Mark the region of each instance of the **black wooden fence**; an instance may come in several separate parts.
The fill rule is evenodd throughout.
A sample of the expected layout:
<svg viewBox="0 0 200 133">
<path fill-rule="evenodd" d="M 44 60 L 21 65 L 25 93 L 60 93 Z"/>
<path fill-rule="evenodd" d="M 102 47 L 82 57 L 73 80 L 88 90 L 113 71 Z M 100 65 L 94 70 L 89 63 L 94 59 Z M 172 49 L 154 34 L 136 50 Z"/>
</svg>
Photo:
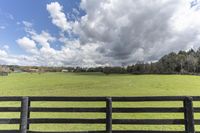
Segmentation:
<svg viewBox="0 0 200 133">
<path fill-rule="evenodd" d="M 21 102 L 21 107 L 0 107 L 0 112 L 20 112 L 20 118 L 8 118 L 0 119 L 0 124 L 19 124 L 20 127 L 19 130 L 0 130 L 0 133 L 195 133 L 194 125 L 200 125 L 200 120 L 195 120 L 192 113 L 196 112 L 200 113 L 200 108 L 196 107 L 195 109 L 193 106 L 193 101 L 200 101 L 200 97 L 196 96 L 191 97 L 179 96 L 162 96 L 160 97 L 0 97 L 0 101 L 17 101 Z M 59 132 L 55 131 L 51 132 L 39 131 L 33 131 L 29 130 L 29 124 L 105 124 L 105 130 L 101 131 L 73 131 L 75 132 L 69 131 Z M 64 118 L 30 118 L 30 112 L 78 112 L 80 113 L 85 112 L 106 113 L 106 119 L 98 119 L 100 118 L 94 119 L 73 118 L 68 119 Z M 184 119 L 112 119 L 112 114 L 115 113 L 180 113 L 184 113 Z M 167 131 L 129 130 L 112 130 L 112 125 L 116 124 L 121 124 L 125 125 L 126 124 L 131 125 L 129 124 L 138 125 L 185 125 L 185 131 Z M 71 102 L 106 102 L 106 107 L 87 108 L 79 107 L 31 107 L 31 103 L 36 101 L 45 102 L 45 101 L 62 102 L 60 101 Z M 160 101 L 178 101 L 183 102 L 183 107 L 112 107 L 112 102 L 149 102 L 156 101 L 154 102 Z"/>
</svg>

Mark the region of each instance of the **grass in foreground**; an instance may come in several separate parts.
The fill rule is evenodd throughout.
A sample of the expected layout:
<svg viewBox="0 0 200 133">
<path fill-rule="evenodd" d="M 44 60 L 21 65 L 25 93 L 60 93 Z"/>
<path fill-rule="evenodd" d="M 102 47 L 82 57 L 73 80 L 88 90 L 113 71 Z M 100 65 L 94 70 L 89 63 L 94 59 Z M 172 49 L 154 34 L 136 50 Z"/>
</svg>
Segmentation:
<svg viewBox="0 0 200 133">
<path fill-rule="evenodd" d="M 0 90 L 1 96 L 164 96 L 187 95 L 200 95 L 200 76 L 175 75 L 118 75 L 116 74 L 107 76 L 103 74 L 97 73 L 82 73 L 78 74 L 72 73 L 51 73 L 37 74 L 20 73 L 16 74 L 12 74 L 7 77 L 0 77 Z M 91 130 L 89 129 L 101 130 L 105 128 L 105 125 L 71 125 L 67 124 L 63 125 L 53 125 L 50 124 L 46 125 L 31 125 L 31 129 L 38 130 L 57 130 L 61 131 L 68 130 Z M 44 118 L 50 117 L 57 118 L 105 118 L 105 114 L 83 113 L 32 113 L 30 117 L 35 118 L 41 117 Z M 169 119 L 175 118 L 180 119 L 184 118 L 182 113 L 165 114 L 167 113 L 154 114 L 150 113 L 141 113 L 139 114 L 114 114 L 112 118 L 155 119 L 159 119 L 164 118 Z M 150 129 L 159 130 L 184 130 L 184 126 L 154 126 L 140 125 L 142 126 L 134 125 L 114 125 L 113 129 L 122 129 L 126 130 L 131 129 L 139 129 L 146 130 Z M 55 103 L 46 103 L 33 103 L 32 107 L 33 106 L 48 106 L 84 107 L 99 107 L 105 106 L 105 103 Z M 182 103 L 178 102 L 169 103 L 169 102 L 153 102 L 149 103 L 115 103 L 114 106 L 129 106 L 135 107 L 152 106 L 165 107 L 174 106 L 172 107 L 182 106 Z M 10 118 L 15 117 L 19 117 L 19 114 L 1 113 L 0 116 L 2 118 L 8 117 Z M 19 106 L 19 104 L 13 103 L 0 103 L 0 106 Z M 19 128 L 16 126 L 0 125 L 0 129 L 9 128 Z M 195 118 L 198 119 L 200 118 L 200 114 L 195 114 Z M 195 106 L 200 106 L 200 103 L 195 103 Z M 196 128 L 200 129 L 200 127 Z"/>
<path fill-rule="evenodd" d="M 94 74 L 86 74 L 64 73 L 50 73 L 38 74 L 20 73 L 18 74 L 11 74 L 7 77 L 0 77 L 0 94 L 3 96 L 151 96 L 186 95 L 200 95 L 200 76 L 175 75 L 114 75 L 109 75 L 107 76 L 103 74 L 98 73 Z"/>
</svg>

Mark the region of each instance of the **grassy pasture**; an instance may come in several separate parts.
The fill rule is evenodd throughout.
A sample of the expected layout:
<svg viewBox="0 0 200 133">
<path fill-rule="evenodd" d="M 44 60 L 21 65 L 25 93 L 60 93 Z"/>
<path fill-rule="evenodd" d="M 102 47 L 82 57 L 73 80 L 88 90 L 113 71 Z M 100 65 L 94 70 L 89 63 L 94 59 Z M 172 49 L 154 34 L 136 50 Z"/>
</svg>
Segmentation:
<svg viewBox="0 0 200 133">
<path fill-rule="evenodd" d="M 173 75 L 117 75 L 115 74 L 106 76 L 106 75 L 98 73 L 81 73 L 77 74 L 73 73 L 51 73 L 37 74 L 20 73 L 16 74 L 12 74 L 7 77 L 0 77 L 0 92 L 1 96 L 165 96 L 188 95 L 200 95 L 200 76 Z M 92 129 L 99 130 L 103 130 L 106 125 L 69 125 L 71 124 L 60 125 L 46 124 L 48 125 L 31 125 L 31 129 L 38 130 L 52 131 L 55 130 L 61 131 L 68 130 L 88 130 Z M 112 118 L 155 119 L 159 119 L 164 118 L 168 119 L 173 118 L 182 119 L 184 114 L 180 113 L 163 113 L 157 114 L 149 113 L 123 114 L 115 113 Z M 105 114 L 101 113 L 35 113 L 31 113 L 31 118 L 36 118 L 40 117 L 45 118 L 49 117 L 54 118 L 105 118 Z M 106 103 L 102 102 L 80 102 L 72 103 L 60 102 L 59 104 L 55 102 L 34 102 L 31 106 L 37 107 L 41 106 L 52 107 L 58 106 L 71 107 L 104 107 Z M 113 107 L 149 107 L 153 106 L 162 107 L 178 107 L 182 106 L 182 102 L 157 102 L 141 103 L 135 102 L 137 103 L 113 103 Z M 123 130 L 132 129 L 140 129 L 145 130 L 150 129 L 159 130 L 184 130 L 184 126 L 175 126 L 169 125 L 163 126 L 145 125 L 114 125 L 112 129 L 125 129 Z M 20 114 L 14 113 L 0 113 L 0 118 L 18 118 Z M 20 106 L 20 103 L 6 102 L 1 102 L 0 106 Z M 0 125 L 0 129 L 12 128 L 13 129 L 18 128 L 18 125 Z M 195 115 L 195 119 L 200 119 L 200 114 L 196 113 Z M 200 106 L 200 102 L 195 102 L 193 106 Z M 200 126 L 197 126 L 197 130 L 200 130 Z"/>
</svg>

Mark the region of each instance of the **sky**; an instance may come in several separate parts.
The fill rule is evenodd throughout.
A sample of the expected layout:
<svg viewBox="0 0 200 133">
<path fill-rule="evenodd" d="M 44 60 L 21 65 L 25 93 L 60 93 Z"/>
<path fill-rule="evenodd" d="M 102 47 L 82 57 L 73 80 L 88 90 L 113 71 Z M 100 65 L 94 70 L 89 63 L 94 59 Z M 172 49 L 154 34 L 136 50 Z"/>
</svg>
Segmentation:
<svg viewBox="0 0 200 133">
<path fill-rule="evenodd" d="M 40 0 L 0 0 L 0 64 L 38 66 L 78 66 L 85 67 L 108 66 L 113 66 L 130 65 L 139 61 L 150 62 L 154 62 L 164 55 L 172 52 L 176 52 L 180 50 L 198 49 L 200 46 L 200 0 L 124 0 Z"/>
</svg>

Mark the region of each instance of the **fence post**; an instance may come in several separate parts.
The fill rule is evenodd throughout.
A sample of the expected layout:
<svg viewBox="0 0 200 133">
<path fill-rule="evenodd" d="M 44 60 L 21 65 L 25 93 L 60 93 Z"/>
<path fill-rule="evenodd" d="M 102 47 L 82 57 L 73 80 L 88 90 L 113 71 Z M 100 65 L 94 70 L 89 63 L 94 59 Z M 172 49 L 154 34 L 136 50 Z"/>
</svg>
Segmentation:
<svg viewBox="0 0 200 133">
<path fill-rule="evenodd" d="M 28 97 L 24 97 L 22 98 L 21 107 L 21 113 L 20 120 L 21 118 L 20 129 L 20 133 L 27 133 L 28 119 L 28 110 L 29 98 Z"/>
<path fill-rule="evenodd" d="M 192 97 L 185 97 L 184 102 L 184 116 L 185 128 L 185 132 L 188 133 L 195 133 L 194 122 L 193 110 Z"/>
<path fill-rule="evenodd" d="M 106 98 L 106 133 L 112 133 L 112 100 L 109 96 L 109 98 Z"/>
<path fill-rule="evenodd" d="M 28 120 L 30 117 L 30 110 L 29 109 L 31 105 L 31 101 L 29 99 L 28 101 Z M 30 127 L 30 124 L 28 122 L 27 124 L 27 128 L 29 131 Z"/>
</svg>

